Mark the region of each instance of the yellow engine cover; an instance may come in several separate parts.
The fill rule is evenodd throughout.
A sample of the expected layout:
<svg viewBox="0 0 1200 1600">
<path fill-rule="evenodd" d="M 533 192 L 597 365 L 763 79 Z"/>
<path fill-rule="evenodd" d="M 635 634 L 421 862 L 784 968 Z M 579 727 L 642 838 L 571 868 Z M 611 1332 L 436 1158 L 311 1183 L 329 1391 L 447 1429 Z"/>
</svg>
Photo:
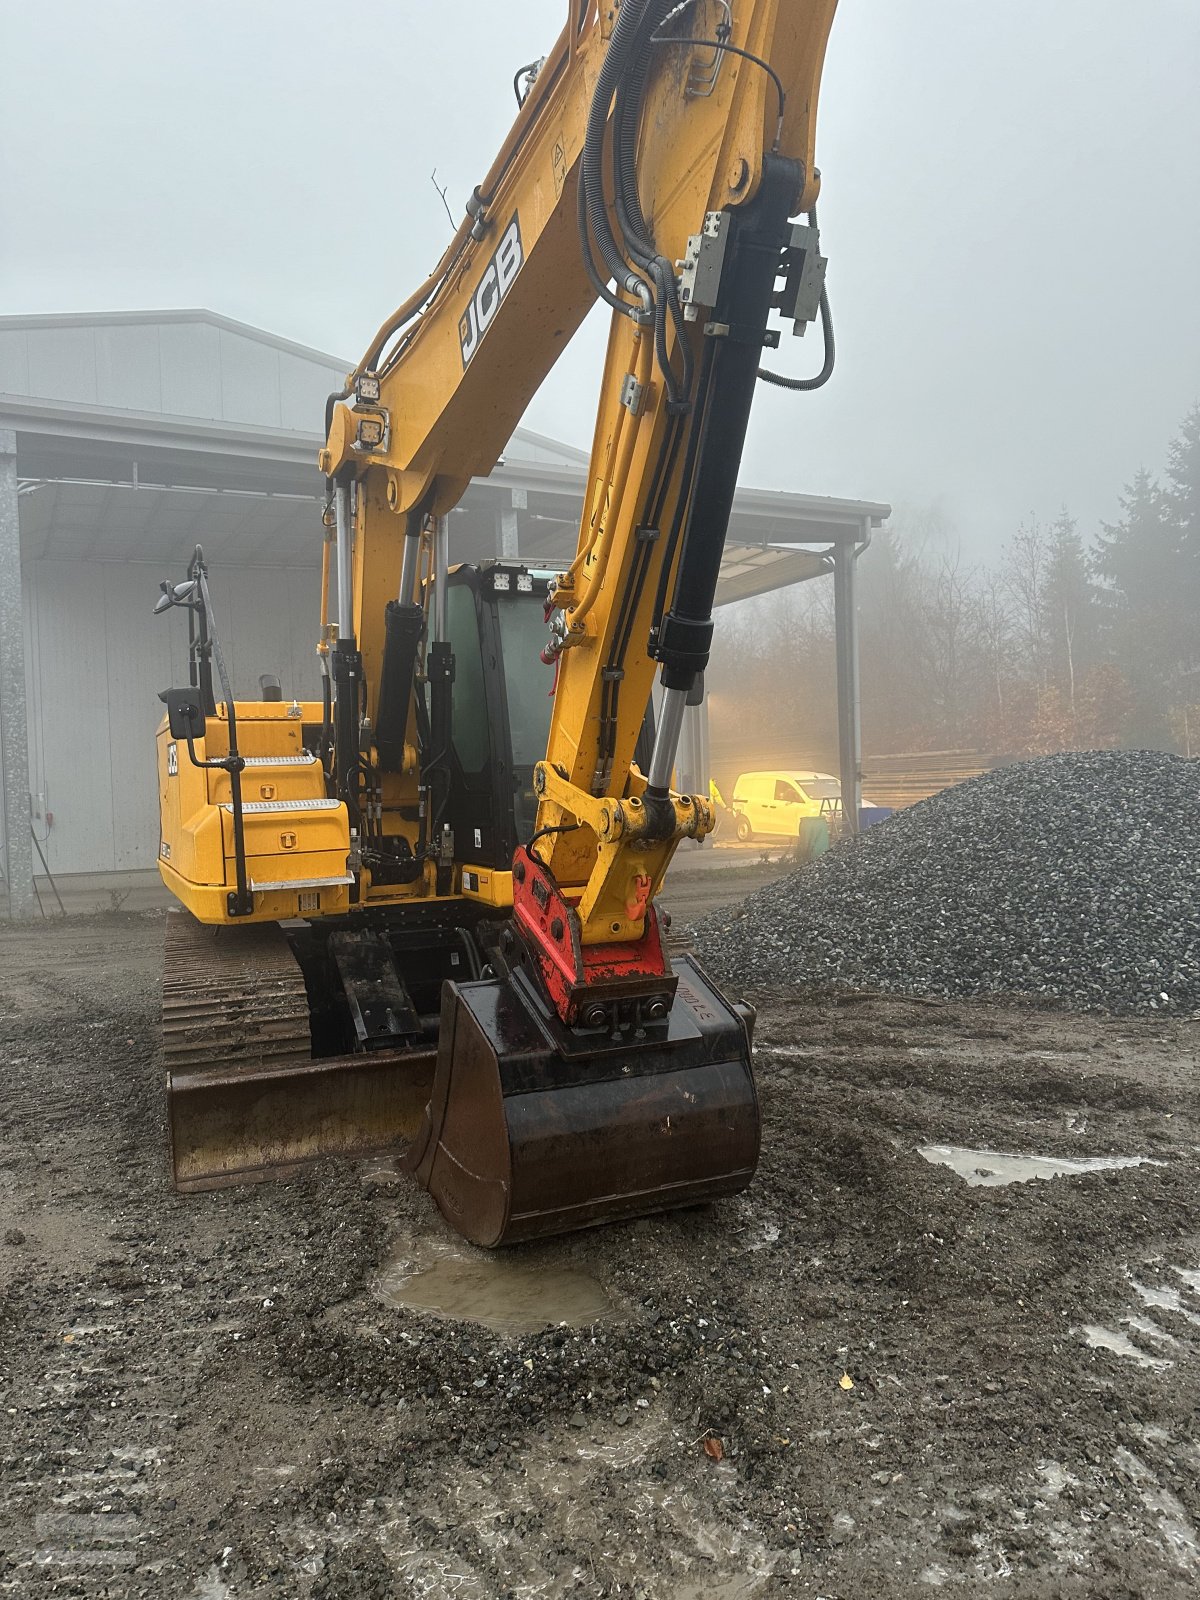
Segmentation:
<svg viewBox="0 0 1200 1600">
<path fill-rule="evenodd" d="M 229 773 L 195 766 L 185 742 L 173 740 L 165 718 L 157 732 L 160 815 L 159 872 L 170 892 L 203 923 L 276 921 L 301 916 L 338 914 L 350 910 L 349 819 L 345 803 L 328 797 L 321 763 L 303 748 L 302 725 L 321 722 L 322 706 L 313 703 L 247 702 L 236 705 L 239 752 L 247 763 L 241 777 L 247 877 L 255 901 L 250 917 L 230 917 L 228 901 L 236 883 L 232 802 Z M 228 724 L 222 707 L 194 748 L 199 761 L 228 754 Z"/>
</svg>

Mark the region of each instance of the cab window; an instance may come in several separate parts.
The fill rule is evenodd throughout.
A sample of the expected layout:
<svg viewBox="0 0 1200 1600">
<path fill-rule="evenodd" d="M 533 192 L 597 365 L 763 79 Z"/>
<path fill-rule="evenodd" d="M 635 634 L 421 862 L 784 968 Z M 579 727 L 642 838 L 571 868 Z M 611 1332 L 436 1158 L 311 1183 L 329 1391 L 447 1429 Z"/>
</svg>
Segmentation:
<svg viewBox="0 0 1200 1600">
<path fill-rule="evenodd" d="M 790 783 L 778 779 L 775 785 L 774 798 L 776 802 L 781 802 L 790 804 L 799 802 L 801 798 L 795 787 Z"/>
<path fill-rule="evenodd" d="M 487 765 L 489 754 L 489 739 L 483 663 L 475 596 L 467 584 L 452 584 L 448 589 L 446 610 L 448 638 L 454 654 L 455 676 L 452 691 L 452 718 L 453 742 L 464 772 L 477 774 Z"/>
</svg>

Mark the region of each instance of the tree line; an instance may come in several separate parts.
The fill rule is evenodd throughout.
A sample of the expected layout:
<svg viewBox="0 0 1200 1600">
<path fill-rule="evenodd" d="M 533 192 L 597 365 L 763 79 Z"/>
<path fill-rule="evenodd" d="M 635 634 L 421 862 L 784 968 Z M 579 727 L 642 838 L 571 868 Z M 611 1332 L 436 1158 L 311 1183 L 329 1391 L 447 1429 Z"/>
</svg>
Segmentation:
<svg viewBox="0 0 1200 1600">
<path fill-rule="evenodd" d="M 994 564 L 969 564 L 918 524 L 881 530 L 859 565 L 859 617 L 864 751 L 867 755 L 971 748 L 1000 757 L 1025 757 L 1067 749 L 1149 746 L 1200 757 L 1200 408 L 1199 404 L 1186 415 L 1159 478 L 1141 469 L 1125 487 L 1117 520 L 1086 536 L 1066 509 L 1048 524 L 1032 519 L 1018 527 Z M 812 760 L 836 750 L 832 585 L 820 582 L 772 595 L 740 607 L 719 632 L 712 671 L 714 744 L 733 734 L 750 705 L 767 708 L 782 749 L 812 751 Z"/>
</svg>

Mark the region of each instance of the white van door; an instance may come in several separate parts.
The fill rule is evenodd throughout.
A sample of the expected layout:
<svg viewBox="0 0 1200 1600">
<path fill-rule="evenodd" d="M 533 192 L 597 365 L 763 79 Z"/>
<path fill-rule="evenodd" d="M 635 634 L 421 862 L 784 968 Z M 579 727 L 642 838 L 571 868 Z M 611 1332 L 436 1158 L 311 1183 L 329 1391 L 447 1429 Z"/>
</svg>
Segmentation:
<svg viewBox="0 0 1200 1600">
<path fill-rule="evenodd" d="M 800 819 L 805 810 L 804 800 L 795 785 L 786 779 L 777 779 L 774 784 L 771 799 L 763 805 L 766 810 L 769 806 L 769 821 L 762 830 L 777 836 L 796 836 Z"/>
</svg>

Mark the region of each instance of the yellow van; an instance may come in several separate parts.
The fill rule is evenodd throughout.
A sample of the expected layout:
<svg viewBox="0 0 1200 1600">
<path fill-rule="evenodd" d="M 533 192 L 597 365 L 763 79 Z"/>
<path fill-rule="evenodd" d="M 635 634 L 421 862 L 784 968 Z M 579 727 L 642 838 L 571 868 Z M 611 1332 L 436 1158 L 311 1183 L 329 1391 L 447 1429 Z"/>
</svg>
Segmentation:
<svg viewBox="0 0 1200 1600">
<path fill-rule="evenodd" d="M 797 838 L 801 819 L 826 817 L 833 828 L 841 813 L 841 791 L 838 779 L 830 774 L 810 771 L 793 772 L 769 771 L 742 773 L 735 783 L 731 806 L 737 840 L 744 842 L 760 837 L 786 837 L 793 840 Z"/>
</svg>

